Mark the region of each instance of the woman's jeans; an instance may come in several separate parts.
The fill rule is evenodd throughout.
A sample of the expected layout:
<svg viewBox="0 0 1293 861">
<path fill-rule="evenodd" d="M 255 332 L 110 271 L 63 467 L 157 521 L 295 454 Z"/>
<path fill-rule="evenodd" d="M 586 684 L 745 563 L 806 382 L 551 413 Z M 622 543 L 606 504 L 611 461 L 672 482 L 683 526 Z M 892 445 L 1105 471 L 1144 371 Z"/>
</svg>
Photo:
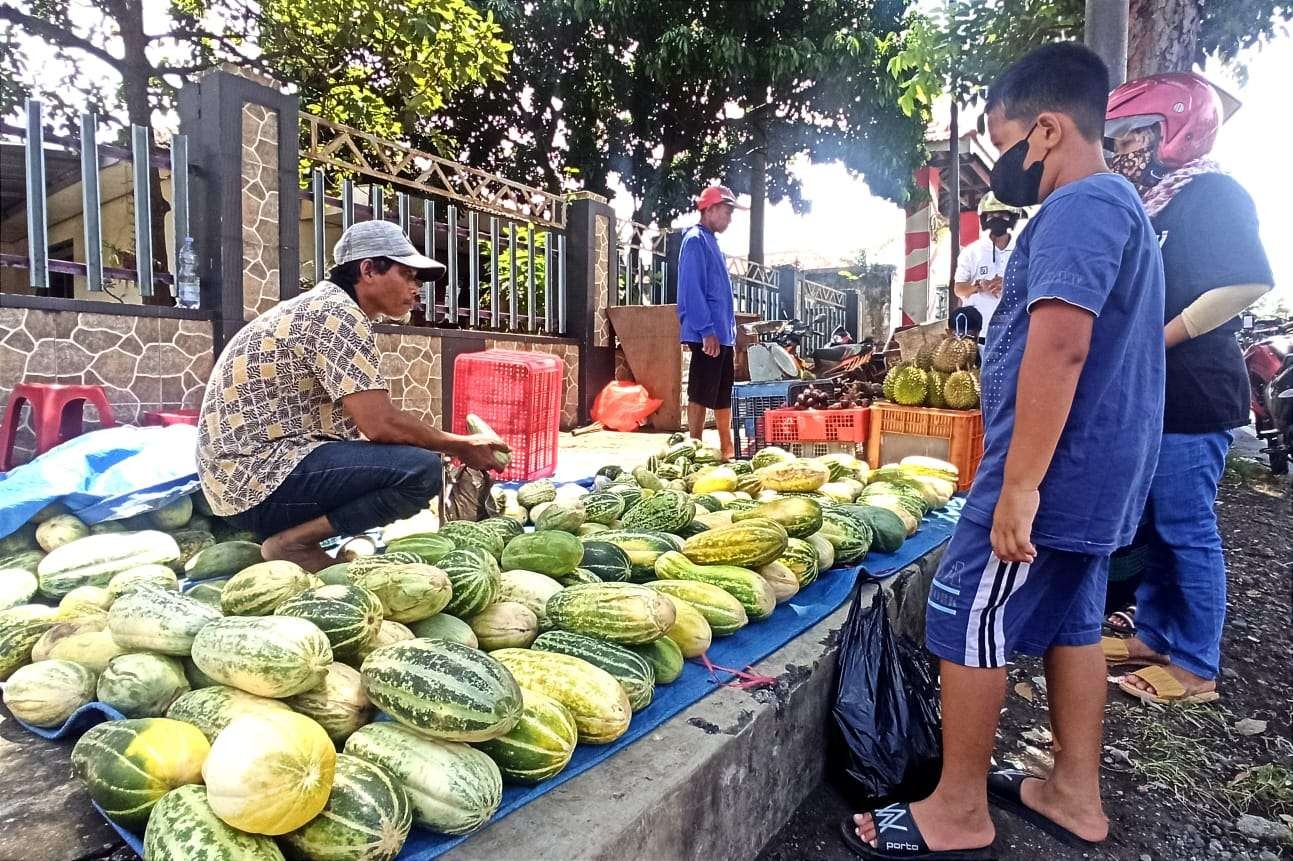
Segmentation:
<svg viewBox="0 0 1293 861">
<path fill-rule="evenodd" d="M 326 442 L 312 451 L 267 499 L 245 512 L 227 518 L 241 528 L 250 530 L 263 539 L 326 514 L 337 535 L 353 535 L 405 518 L 426 508 L 430 499 L 439 495 L 443 479 L 440 455 L 414 446 L 381 444 L 361 441 Z"/>
<path fill-rule="evenodd" d="M 1149 552 L 1143 581 L 1137 591 L 1135 624 L 1138 638 L 1153 651 L 1169 657 L 1174 664 L 1204 679 L 1214 679 L 1219 671 L 1220 645 L 1226 607 L 1226 570 L 1215 510 L 1217 488 L 1234 434 L 1223 431 L 1203 434 L 1164 434 L 1147 507 L 1149 526 Z"/>
</svg>

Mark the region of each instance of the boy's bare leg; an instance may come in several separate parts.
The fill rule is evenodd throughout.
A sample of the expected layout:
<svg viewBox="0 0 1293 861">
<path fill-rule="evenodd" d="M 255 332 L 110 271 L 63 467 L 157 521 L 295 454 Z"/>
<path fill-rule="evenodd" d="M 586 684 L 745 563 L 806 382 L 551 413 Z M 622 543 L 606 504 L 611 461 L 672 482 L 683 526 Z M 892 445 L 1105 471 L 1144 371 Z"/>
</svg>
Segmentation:
<svg viewBox="0 0 1293 861">
<path fill-rule="evenodd" d="M 929 798 L 911 805 L 911 811 L 929 848 L 935 851 L 986 847 L 994 841 L 995 830 L 988 811 L 986 782 L 1000 712 L 1005 696 L 1006 670 L 965 667 L 942 660 L 941 664 L 943 763 L 939 784 Z M 870 812 L 854 816 L 859 837 L 870 844 L 877 839 L 876 827 Z"/>
<path fill-rule="evenodd" d="M 720 446 L 721 459 L 725 461 L 732 460 L 735 456 L 732 426 L 732 412 L 730 408 L 715 410 L 715 418 Z"/>
<path fill-rule="evenodd" d="M 336 534 L 336 530 L 331 524 L 326 516 L 321 516 L 272 536 L 262 543 L 262 556 L 267 560 L 285 560 L 294 562 L 312 573 L 316 572 L 332 564 L 336 561 L 319 546 L 319 542 Z"/>
<path fill-rule="evenodd" d="M 707 409 L 704 405 L 693 402 L 689 402 L 687 411 L 688 417 L 688 428 L 690 436 L 695 439 L 699 440 L 703 438 Z"/>
</svg>

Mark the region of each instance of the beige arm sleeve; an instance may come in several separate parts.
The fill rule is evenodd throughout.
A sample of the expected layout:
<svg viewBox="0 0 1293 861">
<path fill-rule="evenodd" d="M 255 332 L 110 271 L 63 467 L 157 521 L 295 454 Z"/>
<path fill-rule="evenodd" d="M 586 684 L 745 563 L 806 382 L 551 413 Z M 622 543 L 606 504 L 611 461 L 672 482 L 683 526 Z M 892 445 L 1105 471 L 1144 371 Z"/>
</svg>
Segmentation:
<svg viewBox="0 0 1293 861">
<path fill-rule="evenodd" d="M 1207 291 L 1182 311 L 1180 317 L 1190 338 L 1195 338 L 1207 333 L 1236 316 L 1274 286 L 1269 284 L 1250 283 L 1224 286 Z"/>
</svg>

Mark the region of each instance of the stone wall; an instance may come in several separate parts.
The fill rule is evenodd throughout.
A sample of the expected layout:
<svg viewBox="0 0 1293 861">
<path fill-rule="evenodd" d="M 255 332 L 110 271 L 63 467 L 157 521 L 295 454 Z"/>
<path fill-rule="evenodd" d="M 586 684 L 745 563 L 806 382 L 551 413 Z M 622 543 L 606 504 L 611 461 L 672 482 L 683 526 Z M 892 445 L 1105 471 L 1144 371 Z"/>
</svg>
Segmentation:
<svg viewBox="0 0 1293 861">
<path fill-rule="evenodd" d="M 447 429 L 442 423 L 445 417 L 442 402 L 442 339 L 435 336 L 380 333 L 375 337 L 382 356 L 381 371 L 388 383 L 391 399 L 396 407 L 414 413 L 428 423 Z"/>
<path fill-rule="evenodd" d="M 0 415 L 5 411 L 13 386 L 20 382 L 102 385 L 117 423 L 137 424 L 144 412 L 168 409 L 197 409 L 212 366 L 212 334 L 210 321 L 171 318 L 17 308 L 0 308 Z M 26 462 L 34 448 L 34 438 L 25 421 L 18 440 L 18 462 Z M 87 427 L 98 427 L 98 417 L 87 407 Z"/>
</svg>

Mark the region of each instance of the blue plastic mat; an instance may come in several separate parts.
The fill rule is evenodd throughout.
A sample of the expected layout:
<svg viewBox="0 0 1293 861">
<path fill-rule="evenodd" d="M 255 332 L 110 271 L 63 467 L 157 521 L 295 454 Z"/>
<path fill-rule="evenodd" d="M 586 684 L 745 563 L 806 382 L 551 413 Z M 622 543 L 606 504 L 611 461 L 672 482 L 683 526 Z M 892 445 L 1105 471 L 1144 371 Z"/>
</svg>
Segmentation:
<svg viewBox="0 0 1293 861">
<path fill-rule="evenodd" d="M 714 665 L 740 669 L 761 661 L 838 609 L 852 594 L 858 575 L 879 579 L 897 572 L 948 540 L 959 517 L 961 500 L 955 498 L 946 510 L 927 515 L 917 533 L 907 540 L 897 554 L 869 554 L 864 566 L 831 569 L 789 601 L 777 607 L 770 618 L 750 625 L 730 637 L 716 640 L 706 655 Z M 699 662 L 687 661 L 679 678 L 670 684 L 657 687 L 652 705 L 634 715 L 628 732 L 613 744 L 598 746 L 578 745 L 570 763 L 562 773 L 536 787 L 505 786 L 501 806 L 491 821 L 497 821 L 554 788 L 583 773 L 645 735 L 718 688 L 715 679 Z M 430 861 L 470 837 L 441 835 L 415 827 L 396 861 Z M 142 855 L 142 844 L 139 836 L 115 827 L 125 842 Z"/>
<path fill-rule="evenodd" d="M 114 708 L 102 702 L 91 702 L 79 708 L 60 726 L 53 728 L 43 728 L 32 725 L 16 717 L 13 718 L 23 727 L 34 734 L 49 740 L 60 740 L 66 738 L 76 738 L 95 725 L 106 721 L 126 719 L 124 715 Z"/>
</svg>

